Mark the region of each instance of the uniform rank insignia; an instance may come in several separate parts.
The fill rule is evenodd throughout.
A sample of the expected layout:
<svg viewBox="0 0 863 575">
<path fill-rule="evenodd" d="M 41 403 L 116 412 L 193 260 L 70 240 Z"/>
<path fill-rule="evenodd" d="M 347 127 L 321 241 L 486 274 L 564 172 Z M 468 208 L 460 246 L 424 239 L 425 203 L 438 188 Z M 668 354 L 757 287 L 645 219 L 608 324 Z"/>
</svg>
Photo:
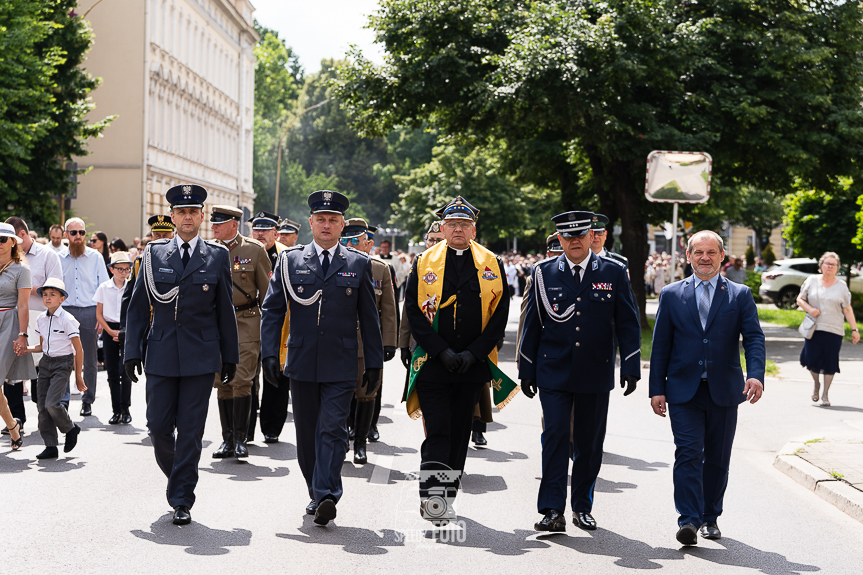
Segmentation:
<svg viewBox="0 0 863 575">
<path fill-rule="evenodd" d="M 174 270 L 170 268 L 159 268 L 159 272 L 162 273 L 174 273 Z"/>
<path fill-rule="evenodd" d="M 611 283 L 593 283 L 592 285 L 592 289 L 595 290 L 602 290 L 609 291 L 613 289 Z"/>
<path fill-rule="evenodd" d="M 423 281 L 429 285 L 435 282 L 438 278 L 438 276 L 431 271 L 430 271 L 424 276 L 423 277 Z"/>
<path fill-rule="evenodd" d="M 297 274 L 306 275 L 311 273 L 311 270 L 305 269 L 297 269 L 299 270 L 294 270 L 294 273 Z"/>
<path fill-rule="evenodd" d="M 207 291 L 209 290 L 209 286 L 208 284 L 204 284 L 202 287 L 203 291 Z"/>
<path fill-rule="evenodd" d="M 490 268 L 486 266 L 485 270 L 482 276 L 483 279 L 488 280 L 493 280 L 497 279 L 497 277 Z"/>
<path fill-rule="evenodd" d="M 559 271 L 563 272 L 564 271 L 565 263 L 562 261 L 560 261 L 559 264 Z"/>
<path fill-rule="evenodd" d="M 595 259 L 592 264 L 592 270 L 594 270 L 594 271 L 598 269 L 598 263 Z"/>
<path fill-rule="evenodd" d="M 338 275 L 342 277 L 355 277 L 358 275 L 354 272 L 338 272 L 337 276 Z"/>
<path fill-rule="evenodd" d="M 559 313 L 559 304 L 553 304 L 552 307 L 553 311 L 557 313 L 558 311 Z"/>
<path fill-rule="evenodd" d="M 377 289 L 381 289 L 382 287 L 382 280 L 373 280 L 373 287 Z"/>
<path fill-rule="evenodd" d="M 248 264 L 252 263 L 252 262 L 251 258 L 243 258 L 235 257 L 235 262 L 239 264 Z"/>
</svg>

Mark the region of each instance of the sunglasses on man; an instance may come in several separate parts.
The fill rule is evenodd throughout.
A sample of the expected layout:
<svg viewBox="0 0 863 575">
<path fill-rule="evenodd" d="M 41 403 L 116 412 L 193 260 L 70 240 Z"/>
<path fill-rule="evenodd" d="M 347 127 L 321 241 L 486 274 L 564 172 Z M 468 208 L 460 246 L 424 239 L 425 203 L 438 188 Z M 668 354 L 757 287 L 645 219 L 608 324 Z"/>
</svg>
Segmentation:
<svg viewBox="0 0 863 575">
<path fill-rule="evenodd" d="M 65 232 L 71 236 L 79 235 L 83 236 L 87 234 L 85 230 L 67 230 L 69 231 Z"/>
<path fill-rule="evenodd" d="M 361 237 L 356 237 L 352 238 L 340 238 L 340 242 L 342 246 L 346 246 L 350 244 L 354 246 L 358 246 L 360 242 Z"/>
</svg>

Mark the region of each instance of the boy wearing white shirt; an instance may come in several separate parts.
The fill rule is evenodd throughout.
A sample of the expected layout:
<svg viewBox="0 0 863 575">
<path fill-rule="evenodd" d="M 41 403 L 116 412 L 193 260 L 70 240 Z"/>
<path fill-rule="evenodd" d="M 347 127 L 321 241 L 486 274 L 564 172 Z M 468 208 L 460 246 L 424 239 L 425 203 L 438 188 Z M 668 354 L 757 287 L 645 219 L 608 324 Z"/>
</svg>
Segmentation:
<svg viewBox="0 0 863 575">
<path fill-rule="evenodd" d="M 129 410 L 131 398 L 131 382 L 123 368 L 123 349 L 119 342 L 120 316 L 121 302 L 127 280 L 130 276 L 132 263 L 126 252 L 117 252 L 111 255 L 110 269 L 113 277 L 99 285 L 92 300 L 97 304 L 96 318 L 101 327 L 104 357 L 112 403 L 113 416 L 108 420 L 108 424 L 131 423 L 132 419 Z"/>
<path fill-rule="evenodd" d="M 53 459 L 58 457 L 58 429 L 65 434 L 64 452 L 68 453 L 75 447 L 81 428 L 72 421 L 62 401 L 71 371 L 75 371 L 77 389 L 82 392 L 87 389 L 82 375 L 83 355 L 78 321 L 60 306 L 67 296 L 63 280 L 48 278 L 38 291 L 47 310 L 38 317 L 36 330 L 40 337 L 40 344 L 26 348 L 20 353 L 42 353 L 37 387 L 38 393 L 39 431 L 47 448 L 35 458 L 40 459 Z"/>
</svg>

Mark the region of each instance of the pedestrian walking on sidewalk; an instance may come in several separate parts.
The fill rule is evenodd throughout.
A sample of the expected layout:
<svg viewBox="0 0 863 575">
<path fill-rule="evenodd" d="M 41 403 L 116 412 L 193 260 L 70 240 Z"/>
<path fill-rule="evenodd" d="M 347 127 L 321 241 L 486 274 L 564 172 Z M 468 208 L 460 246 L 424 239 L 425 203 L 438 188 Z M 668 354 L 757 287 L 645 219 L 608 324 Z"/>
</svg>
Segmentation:
<svg viewBox="0 0 863 575">
<path fill-rule="evenodd" d="M 835 374 L 839 372 L 839 353 L 844 335 L 844 321 L 847 320 L 852 329 L 852 343 L 856 344 L 860 339 L 859 333 L 851 304 L 851 295 L 846 283 L 837 279 L 836 275 L 841 266 L 839 256 L 833 252 L 825 252 L 819 260 L 820 275 L 809 276 L 802 285 L 796 304 L 816 320 L 813 336 L 805 341 L 800 357 L 801 365 L 810 371 L 814 381 L 814 387 L 811 400 L 818 403 L 820 386 L 819 375 L 823 374 L 823 389 L 820 406 L 830 407 L 828 392 Z"/>
</svg>

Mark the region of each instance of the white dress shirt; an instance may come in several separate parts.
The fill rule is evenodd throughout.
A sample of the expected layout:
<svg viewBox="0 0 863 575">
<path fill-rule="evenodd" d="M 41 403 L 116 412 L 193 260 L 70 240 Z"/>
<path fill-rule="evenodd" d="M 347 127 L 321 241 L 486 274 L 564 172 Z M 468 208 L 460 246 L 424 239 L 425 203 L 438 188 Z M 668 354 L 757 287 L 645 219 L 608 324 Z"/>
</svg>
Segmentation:
<svg viewBox="0 0 863 575">
<path fill-rule="evenodd" d="M 48 278 L 63 279 L 63 271 L 60 259 L 58 253 L 49 247 L 33 241 L 29 249 L 25 255 L 26 260 L 30 268 L 32 287 L 42 287 Z M 31 293 L 29 301 L 29 309 L 32 317 L 33 312 L 39 313 L 46 310 L 42 298 Z"/>
<path fill-rule="evenodd" d="M 37 320 L 36 332 L 42 337 L 42 353 L 50 357 L 57 357 L 74 354 L 74 348 L 70 338 L 80 338 L 79 322 L 68 312 L 59 306 L 53 315 L 48 315 L 47 311 L 41 313 Z"/>
<path fill-rule="evenodd" d="M 120 310 L 123 293 L 125 289 L 125 281 L 121 287 L 117 287 L 113 278 L 101 283 L 92 299 L 95 304 L 101 303 L 103 307 L 102 311 L 105 321 L 115 323 L 120 322 Z"/>
<path fill-rule="evenodd" d="M 197 246 L 199 240 L 199 236 L 197 235 L 187 242 L 190 246 L 189 253 L 190 258 Z M 176 246 L 179 252 L 181 257 L 183 256 L 182 244 L 185 243 L 179 235 L 176 235 L 175 238 Z"/>
<path fill-rule="evenodd" d="M 589 255 L 583 259 L 581 263 L 577 264 L 573 263 L 567 256 L 564 256 L 569 266 L 570 272 L 574 274 L 573 269 L 578 267 L 579 273 L 579 281 L 583 280 L 584 273 L 586 269 L 587 265 L 590 260 L 590 255 Z"/>
<path fill-rule="evenodd" d="M 323 264 L 323 255 L 324 248 L 319 245 L 314 241 L 312 243 L 315 249 L 320 263 Z M 336 245 L 328 249 L 329 255 L 330 265 L 333 261 L 333 258 L 337 253 L 340 244 L 336 244 Z"/>
<path fill-rule="evenodd" d="M 64 247 L 60 254 L 60 259 L 63 270 L 63 280 L 69 297 L 64 301 L 63 306 L 90 307 L 95 305 L 92 300 L 99 285 L 108 279 L 108 273 L 103 256 L 97 251 L 89 247 L 85 247 L 85 251 L 82 256 L 75 258 L 71 256 L 68 247 Z"/>
</svg>

